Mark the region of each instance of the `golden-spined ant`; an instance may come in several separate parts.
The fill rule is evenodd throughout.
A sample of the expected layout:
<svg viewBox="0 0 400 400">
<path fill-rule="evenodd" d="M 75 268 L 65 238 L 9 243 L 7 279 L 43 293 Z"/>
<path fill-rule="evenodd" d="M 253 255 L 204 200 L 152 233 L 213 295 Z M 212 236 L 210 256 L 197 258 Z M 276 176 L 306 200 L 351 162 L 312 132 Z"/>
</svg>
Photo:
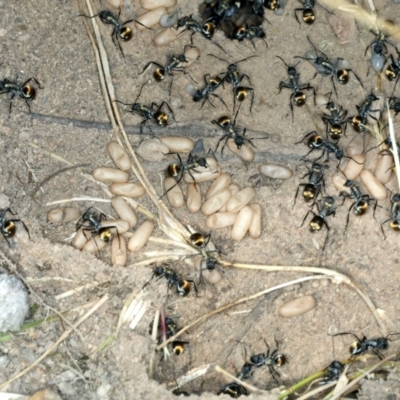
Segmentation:
<svg viewBox="0 0 400 400">
<path fill-rule="evenodd" d="M 305 138 L 309 137 L 307 141 L 307 146 L 311 149 L 306 155 L 301 158 L 306 161 L 306 157 L 315 150 L 321 150 L 322 152 L 321 156 L 312 161 L 315 162 L 321 159 L 326 154 L 325 162 L 329 162 L 329 155 L 333 153 L 338 161 L 339 161 L 338 166 L 339 166 L 343 158 L 349 158 L 358 164 L 360 163 L 351 157 L 345 156 L 343 150 L 338 146 L 337 141 L 335 142 L 324 140 L 322 138 L 316 131 L 312 131 L 304 136 L 301 141 L 294 143 L 296 144 L 301 143 Z"/>
<path fill-rule="evenodd" d="M 228 108 L 226 104 L 222 98 L 213 92 L 223 83 L 223 78 L 218 75 L 214 77 L 211 77 L 210 74 L 205 74 L 204 77 L 205 86 L 201 89 L 196 90 L 192 93 L 194 102 L 198 102 L 203 100 L 202 104 L 200 108 L 201 109 L 206 101 L 210 103 L 212 107 L 216 108 L 215 107 L 210 100 L 211 95 L 218 98 L 225 106 L 227 108 Z"/>
<path fill-rule="evenodd" d="M 202 267 L 205 267 L 200 269 L 200 281 L 202 281 L 202 270 L 207 270 L 211 272 L 216 269 L 221 272 L 225 273 L 218 265 L 220 261 L 219 255 L 221 251 L 217 250 L 207 250 L 207 246 L 211 238 L 211 234 L 205 235 L 205 236 L 201 233 L 196 232 L 192 233 L 189 239 L 190 244 L 196 248 L 197 248 L 201 255 L 203 260 Z"/>
<path fill-rule="evenodd" d="M 179 19 L 177 23 L 177 29 L 181 27 L 186 27 L 182 33 L 188 30 L 192 32 L 191 35 L 191 45 L 193 45 L 193 37 L 195 33 L 200 33 L 204 37 L 212 42 L 222 50 L 226 53 L 226 51 L 216 42 L 212 38 L 214 34 L 216 26 L 215 19 L 214 17 L 208 18 L 205 22 L 201 23 L 194 19 L 192 14 L 191 16 L 185 16 Z"/>
<path fill-rule="evenodd" d="M 174 72 L 184 72 L 184 67 L 180 64 L 188 62 L 188 61 L 184 53 L 186 48 L 192 46 L 185 46 L 183 54 L 173 55 L 168 55 L 166 64 L 164 66 L 154 61 L 150 61 L 143 69 L 140 75 L 144 73 L 149 67 L 149 66 L 154 65 L 159 68 L 155 69 L 153 73 L 154 79 L 158 82 L 163 81 L 167 76 L 171 77 L 169 88 L 169 96 L 171 96 L 171 92 L 174 76 Z"/>
<path fill-rule="evenodd" d="M 385 71 L 386 78 L 390 81 L 394 81 L 395 79 L 395 82 L 392 93 L 394 93 L 397 84 L 400 77 L 400 52 L 396 49 L 397 55 L 397 59 L 394 59 L 393 55 L 391 53 L 390 56 L 391 62 L 387 67 Z"/>
<path fill-rule="evenodd" d="M 314 8 L 316 4 L 323 8 L 327 11 L 327 12 L 332 13 L 320 4 L 315 1 L 317 0 L 298 0 L 303 4 L 303 8 L 297 8 L 294 10 L 296 19 L 300 26 L 300 22 L 297 13 L 302 10 L 302 16 L 303 22 L 309 25 L 313 24 L 315 20 L 315 17 Z"/>
<path fill-rule="evenodd" d="M 250 25 L 250 28 L 246 23 L 245 25 L 241 25 L 235 28 L 229 37 L 233 40 L 237 40 L 240 42 L 244 40 L 250 40 L 252 43 L 254 49 L 256 49 L 253 39 L 258 38 L 262 39 L 265 42 L 267 50 L 268 48 L 268 44 L 266 40 L 265 41 L 266 35 L 262 28 L 258 26 L 254 25 Z"/>
<path fill-rule="evenodd" d="M 132 39 L 133 35 L 133 31 L 130 27 L 124 26 L 127 24 L 134 21 L 139 24 L 148 29 L 150 29 L 138 21 L 132 19 L 122 22 L 120 19 L 121 10 L 119 11 L 118 16 L 114 15 L 110 10 L 105 10 L 91 17 L 83 14 L 79 15 L 88 18 L 94 18 L 98 16 L 103 23 L 108 25 L 112 25 L 113 29 L 111 34 L 112 40 L 115 46 L 120 50 L 123 57 L 125 57 L 121 46 L 119 40 L 126 42 Z"/>
<path fill-rule="evenodd" d="M 371 197 L 367 194 L 363 194 L 360 189 L 358 185 L 353 181 L 346 179 L 346 183 L 345 181 L 344 186 L 350 188 L 350 193 L 343 191 L 339 194 L 343 199 L 342 205 L 347 198 L 354 200 L 353 204 L 349 207 L 345 231 L 346 231 L 349 223 L 351 210 L 353 209 L 353 213 L 357 216 L 363 215 L 367 212 L 368 208 L 371 203 L 375 203 L 374 208 L 373 216 L 375 217 L 375 213 L 377 205 L 377 200 Z"/>
<path fill-rule="evenodd" d="M 211 120 L 212 123 L 217 126 L 225 132 L 224 134 L 218 141 L 215 151 L 217 151 L 219 146 L 222 141 L 225 141 L 221 149 L 221 154 L 223 154 L 223 151 L 229 139 L 233 139 L 234 142 L 238 150 L 246 143 L 250 144 L 252 147 L 256 148 L 252 141 L 254 138 L 245 138 L 246 128 L 235 127 L 236 121 L 240 108 L 240 106 L 235 115 L 233 123 L 230 118 L 226 116 L 222 116 L 217 120 Z"/>
<path fill-rule="evenodd" d="M 14 81 L 7 78 L 0 80 L 0 94 L 8 94 L 10 98 L 9 114 L 11 113 L 12 107 L 12 101 L 14 97 L 18 97 L 24 100 L 30 112 L 31 112 L 30 106 L 29 102 L 34 100 L 36 96 L 36 90 L 34 86 L 27 84 L 33 80 L 37 85 L 39 89 L 43 89 L 35 77 L 28 78 L 23 84 L 18 84 L 18 74 Z"/>
<path fill-rule="evenodd" d="M 309 230 L 312 232 L 319 232 L 324 225 L 326 227 L 327 231 L 326 237 L 322 249 L 323 252 L 328 240 L 330 228 L 326 221 L 326 218 L 331 215 L 335 216 L 335 212 L 334 203 L 335 199 L 331 196 L 327 196 L 321 200 L 320 204 L 316 203 L 318 214 L 311 210 L 309 210 L 303 220 L 301 225 L 302 227 L 310 212 L 314 215 L 309 224 Z"/>
<path fill-rule="evenodd" d="M 386 240 L 386 236 L 384 232 L 383 225 L 388 222 L 390 221 L 390 228 L 395 231 L 400 231 L 400 193 L 397 193 L 392 196 L 391 200 L 391 204 L 390 215 L 392 216 L 381 224 L 381 228 L 384 238 Z"/>
<path fill-rule="evenodd" d="M 365 132 L 365 125 L 367 124 L 367 120 L 368 116 L 376 120 L 375 116 L 370 115 L 371 112 L 377 112 L 381 110 L 372 110 L 372 103 L 380 99 L 376 96 L 372 91 L 367 97 L 361 104 L 356 106 L 358 112 L 358 116 L 351 117 L 347 120 L 351 123 L 353 129 L 358 132 Z"/>
<path fill-rule="evenodd" d="M 318 196 L 321 191 L 322 187 L 325 187 L 324 177 L 324 173 L 323 169 L 328 167 L 315 162 L 313 162 L 311 168 L 307 167 L 308 171 L 301 179 L 308 177 L 308 183 L 303 183 L 299 184 L 295 195 L 293 207 L 295 205 L 298 194 L 300 187 L 304 187 L 303 192 L 303 197 L 306 202 L 310 202 L 311 201 L 315 202 Z"/>
<path fill-rule="evenodd" d="M 356 334 L 350 332 L 341 332 L 331 336 L 336 336 L 349 335 L 353 336 L 356 340 L 350 347 L 351 359 L 366 352 L 371 351 L 381 359 L 383 359 L 383 356 L 380 350 L 387 350 L 389 346 L 389 342 L 396 339 L 389 339 L 390 336 L 396 336 L 400 334 L 398 333 L 390 334 L 385 337 L 374 338 L 372 339 L 367 339 L 365 335 L 360 339 Z"/>
<path fill-rule="evenodd" d="M 106 215 L 102 212 L 98 213 L 91 209 L 94 207 L 89 207 L 77 222 L 76 227 L 77 232 L 81 227 L 86 238 L 85 232 L 90 232 L 92 237 L 98 235 L 99 239 L 106 243 L 110 243 L 114 238 L 114 234 L 112 233 L 112 229 L 116 230 L 118 237 L 119 237 L 117 226 L 113 225 L 103 226 L 102 223 L 106 219 Z"/>
<path fill-rule="evenodd" d="M 153 274 L 149 282 L 144 285 L 145 286 L 156 276 L 158 280 L 164 277 L 167 281 L 168 285 L 168 289 L 175 286 L 176 290 L 179 295 L 183 297 L 187 296 L 190 292 L 191 287 L 190 284 L 193 283 L 197 296 L 197 288 L 195 282 L 192 280 L 187 279 L 185 280 L 180 278 L 178 274 L 169 266 L 159 266 L 154 269 Z"/>
<path fill-rule="evenodd" d="M 218 395 L 222 394 L 226 394 L 233 398 L 238 398 L 242 395 L 248 396 L 248 392 L 245 388 L 245 387 L 236 382 L 232 382 L 225 385 L 219 390 Z"/>
<path fill-rule="evenodd" d="M 235 62 L 231 63 L 223 59 L 212 54 L 207 54 L 229 64 L 223 80 L 231 84 L 233 88 L 234 102 L 234 111 L 236 108 L 236 100 L 243 102 L 251 92 L 251 97 L 250 112 L 252 115 L 252 110 L 254 98 L 254 88 L 242 86 L 242 83 L 246 77 L 250 85 L 252 85 L 250 78 L 247 74 L 240 74 L 237 65 L 238 64 L 254 57 L 259 57 L 254 55 Z"/>
<path fill-rule="evenodd" d="M 341 139 L 344 134 L 345 136 L 348 120 L 346 117 L 348 112 L 348 111 L 339 106 L 339 108 L 336 107 L 333 101 L 329 101 L 326 105 L 326 109 L 330 112 L 331 116 L 325 115 L 321 116 L 323 121 L 326 125 L 326 132 L 332 140 L 337 141 Z M 342 125 L 345 125 L 343 130 Z"/>
<path fill-rule="evenodd" d="M 142 134 L 144 125 L 150 120 L 154 120 L 158 126 L 165 127 L 168 125 L 168 115 L 161 110 L 164 105 L 168 108 L 174 120 L 175 120 L 174 114 L 171 108 L 168 103 L 164 101 L 158 106 L 156 103 L 152 102 L 150 106 L 145 105 L 137 102 L 137 101 L 141 94 L 142 90 L 146 83 L 146 81 L 142 86 L 140 90 L 138 95 L 133 104 L 129 104 L 116 100 L 116 102 L 132 107 L 127 111 L 140 116 L 144 118 L 140 125 L 140 134 Z M 153 133 L 150 124 L 149 126 L 150 132 Z"/>
<path fill-rule="evenodd" d="M 334 360 L 326 369 L 323 378 L 318 384 L 323 385 L 339 380 L 341 374 L 342 374 L 344 367 L 344 365 L 340 362 L 336 360 Z"/>
<path fill-rule="evenodd" d="M 326 54 L 319 50 L 318 50 L 308 36 L 308 39 L 315 51 L 315 54 L 311 52 L 308 52 L 307 56 L 297 56 L 294 58 L 299 58 L 307 60 L 311 62 L 314 66 L 316 70 L 316 74 L 319 73 L 325 76 L 330 76 L 332 81 L 333 87 L 337 97 L 337 92 L 335 83 L 334 78 L 336 78 L 340 84 L 347 84 L 349 80 L 349 72 L 353 72 L 353 73 L 363 88 L 363 85 L 360 79 L 356 73 L 352 69 L 346 68 L 339 68 L 340 63 L 345 60 L 338 58 L 334 60 L 330 60 Z"/>
<path fill-rule="evenodd" d="M 286 63 L 280 56 L 275 56 L 278 58 L 287 66 L 287 70 L 289 77 L 289 83 L 281 81 L 279 85 L 279 90 L 278 94 L 281 92 L 282 88 L 287 88 L 293 91 L 290 97 L 290 105 L 292 116 L 292 122 L 294 119 L 293 104 L 298 107 L 303 106 L 306 101 L 306 96 L 303 90 L 311 90 L 315 93 L 315 89 L 308 83 L 304 84 L 300 84 L 299 79 L 300 75 L 295 68 L 299 63 L 293 66 Z"/>
<path fill-rule="evenodd" d="M 186 171 L 190 176 L 194 182 L 196 181 L 192 173 L 192 172 L 201 172 L 195 169 L 201 167 L 208 168 L 207 160 L 203 157 L 198 157 L 197 155 L 193 155 L 190 152 L 187 159 L 184 163 L 182 159 L 178 153 L 166 153 L 169 154 L 176 154 L 178 158 L 178 163 L 174 163 L 169 165 L 167 170 L 170 176 L 177 179 L 176 184 L 167 190 L 164 194 L 165 195 L 177 185 L 179 184 L 183 177 Z"/>
<path fill-rule="evenodd" d="M 9 239 L 14 237 L 16 233 L 17 228 L 15 223 L 20 222 L 28 234 L 30 240 L 31 239 L 29 230 L 26 225 L 21 219 L 13 218 L 9 219 L 5 217 L 8 212 L 14 216 L 16 215 L 11 209 L 7 207 L 8 208 L 0 209 L 0 230 L 2 235 L 7 242 L 10 248 L 11 244 Z"/>
<path fill-rule="evenodd" d="M 264 339 L 264 342 L 267 348 L 267 352 L 254 355 L 250 357 L 250 363 L 254 365 L 255 368 L 259 368 L 265 365 L 268 366 L 270 372 L 275 381 L 279 384 L 280 374 L 275 368 L 280 367 L 286 363 L 286 357 L 282 354 L 278 353 L 278 343 L 275 338 L 277 348 L 271 353 L 268 344 Z"/>
</svg>

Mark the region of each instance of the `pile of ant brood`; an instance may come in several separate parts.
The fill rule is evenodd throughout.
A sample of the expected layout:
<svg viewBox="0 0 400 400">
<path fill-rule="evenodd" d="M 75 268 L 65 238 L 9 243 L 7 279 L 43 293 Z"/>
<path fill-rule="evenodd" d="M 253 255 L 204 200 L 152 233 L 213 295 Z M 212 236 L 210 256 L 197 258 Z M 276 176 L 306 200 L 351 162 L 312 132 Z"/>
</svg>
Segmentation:
<svg viewBox="0 0 400 400">
<path fill-rule="evenodd" d="M 227 173 L 222 173 L 217 161 L 213 157 L 200 158 L 190 153 L 194 146 L 190 139 L 178 137 L 164 137 L 159 140 L 166 148 L 162 147 L 158 150 L 173 154 L 189 152 L 189 163 L 169 164 L 167 172 L 171 175 L 164 180 L 164 194 L 173 208 L 183 207 L 185 203 L 183 191 L 179 185 L 181 179 L 188 183 L 187 187 L 186 206 L 191 213 L 201 212 L 206 218 L 206 226 L 210 229 L 232 227 L 231 238 L 239 243 L 247 234 L 254 239 L 260 238 L 262 229 L 262 207 L 257 203 L 251 203 L 256 195 L 256 190 L 252 187 L 240 188 L 238 184 L 232 183 L 231 176 Z M 65 223 L 78 220 L 76 234 L 72 241 L 72 247 L 94 253 L 105 247 L 107 243 L 112 242 L 111 257 L 112 265 L 125 266 L 127 257 L 127 251 L 136 252 L 142 249 L 154 229 L 154 223 L 148 219 L 138 227 L 133 234 L 127 231 L 137 226 L 137 217 L 133 209 L 128 203 L 130 198 L 140 197 L 145 194 L 145 188 L 139 183 L 129 182 L 130 177 L 128 172 L 131 168 L 131 162 L 125 150 L 116 142 L 111 142 L 106 146 L 110 157 L 118 168 L 98 167 L 92 173 L 93 178 L 100 182 L 110 184 L 109 190 L 113 195 L 111 204 L 120 219 L 105 220 L 105 215 L 99 215 L 89 208 L 82 216 L 79 209 L 74 207 L 50 210 L 47 219 L 52 223 Z M 199 183 L 213 181 L 206 194 L 203 202 Z M 263 165 L 262 168 L 270 168 L 282 175 L 281 169 L 290 177 L 291 171 L 279 166 Z M 130 237 L 127 244 L 123 235 Z M 187 167 L 190 162 L 192 169 Z"/>
</svg>

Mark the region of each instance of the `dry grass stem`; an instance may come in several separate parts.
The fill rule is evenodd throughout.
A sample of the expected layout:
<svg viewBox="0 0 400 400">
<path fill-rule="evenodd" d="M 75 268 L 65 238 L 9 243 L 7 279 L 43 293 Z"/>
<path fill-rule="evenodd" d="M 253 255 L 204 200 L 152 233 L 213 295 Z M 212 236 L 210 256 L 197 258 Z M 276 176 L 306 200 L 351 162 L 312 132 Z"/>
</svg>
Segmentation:
<svg viewBox="0 0 400 400">
<path fill-rule="evenodd" d="M 148 259 L 132 264 L 128 265 L 127 268 L 130 268 L 142 266 L 146 266 L 154 263 L 159 264 L 163 263 L 169 261 L 167 262 L 179 261 L 181 258 L 181 256 L 173 256 L 169 255 L 169 256 L 160 257 L 156 257 Z"/>
<path fill-rule="evenodd" d="M 108 299 L 108 295 L 106 294 L 80 319 L 78 321 L 72 328 L 64 332 L 57 341 L 40 356 L 36 361 L 19 373 L 5 382 L 0 385 L 0 389 L 1 389 L 7 386 L 11 383 L 25 375 L 35 367 L 42 361 L 58 347 L 60 343 L 62 343 L 75 329 L 95 312 L 96 312 L 98 308 L 102 306 Z"/>
<path fill-rule="evenodd" d="M 271 272 L 275 272 L 279 271 L 286 272 L 308 272 L 322 274 L 325 276 L 329 277 L 338 284 L 344 283 L 353 288 L 365 302 L 373 315 L 378 324 L 383 335 L 386 336 L 388 332 L 384 322 L 370 298 L 353 282 L 346 276 L 336 271 L 324 268 L 301 266 L 271 266 L 251 264 L 231 263 L 225 261 L 221 263 L 226 267 L 230 267 L 252 269 L 265 270 Z"/>
<path fill-rule="evenodd" d="M 305 400 L 310 398 L 314 398 L 314 396 L 326 390 L 327 389 L 336 385 L 337 381 L 334 381 L 327 384 L 316 388 L 297 398 L 296 400 Z"/>
<path fill-rule="evenodd" d="M 250 296 L 247 296 L 234 301 L 220 307 L 208 313 L 203 315 L 187 325 L 167 340 L 157 346 L 157 350 L 161 349 L 181 335 L 183 333 L 195 325 L 204 321 L 214 315 L 234 306 L 256 298 L 282 288 L 297 284 L 298 283 L 325 278 L 324 276 L 309 276 L 300 278 L 293 281 L 287 282 L 264 290 Z"/>
<path fill-rule="evenodd" d="M 192 369 L 185 374 L 179 377 L 175 380 L 171 382 L 167 383 L 167 386 L 166 384 L 168 390 L 174 390 L 178 389 L 182 386 L 206 374 L 211 364 L 206 364 Z"/>
<path fill-rule="evenodd" d="M 394 131 L 393 120 L 390 112 L 388 103 L 387 102 L 388 118 L 388 124 L 390 137 L 392 144 L 392 151 L 395 164 L 396 173 L 398 184 L 398 190 L 400 193 L 400 164 L 399 160 L 398 149 Z"/>
<path fill-rule="evenodd" d="M 83 291 L 83 290 L 95 287 L 99 285 L 99 283 L 92 284 L 88 283 L 88 284 L 83 285 L 73 289 L 69 290 L 58 295 L 53 298 L 57 300 L 63 299 L 67 297 L 71 296 Z"/>
<path fill-rule="evenodd" d="M 379 362 L 370 368 L 365 371 L 360 376 L 353 380 L 347 385 L 337 393 L 330 397 L 327 396 L 326 399 L 332 400 L 336 400 L 340 399 L 341 396 L 351 388 L 358 384 L 363 378 L 380 367 L 381 365 L 390 360 L 391 360 L 397 356 L 396 354 L 393 354 L 380 361 Z"/>
<path fill-rule="evenodd" d="M 69 202 L 73 202 L 78 201 L 76 202 L 83 201 L 97 202 L 106 203 L 111 203 L 111 200 L 107 199 L 96 198 L 92 197 L 74 197 L 74 198 L 58 200 L 56 201 L 46 203 L 45 206 L 51 206 L 60 204 L 64 204 Z"/>
<path fill-rule="evenodd" d="M 231 381 L 233 381 L 239 384 L 244 387 L 251 392 L 260 393 L 261 393 L 265 392 L 261 390 L 252 385 L 249 384 L 239 379 L 222 368 L 220 366 L 216 365 L 214 369 L 215 369 L 216 372 L 221 373 L 225 376 Z"/>
</svg>

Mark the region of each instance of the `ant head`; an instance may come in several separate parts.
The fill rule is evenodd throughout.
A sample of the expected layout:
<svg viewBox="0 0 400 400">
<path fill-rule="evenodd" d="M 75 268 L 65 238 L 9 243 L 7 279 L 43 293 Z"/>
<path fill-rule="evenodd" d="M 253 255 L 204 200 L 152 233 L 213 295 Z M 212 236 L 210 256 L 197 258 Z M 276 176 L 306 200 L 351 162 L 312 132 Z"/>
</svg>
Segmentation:
<svg viewBox="0 0 400 400">
<path fill-rule="evenodd" d="M 329 101 L 328 102 L 326 105 L 326 109 L 330 110 L 335 108 L 334 103 L 335 102 Z"/>
<path fill-rule="evenodd" d="M 181 62 L 187 62 L 186 56 L 183 54 L 181 54 L 177 56 L 177 59 Z"/>
<path fill-rule="evenodd" d="M 180 18 L 177 23 L 177 27 L 179 27 L 177 28 L 185 26 L 186 22 L 188 19 L 188 17 L 186 16 L 181 18 Z"/>
<path fill-rule="evenodd" d="M 206 159 L 203 157 L 199 158 L 198 157 L 197 163 L 198 161 L 198 164 L 202 167 L 208 168 L 208 165 Z"/>
<path fill-rule="evenodd" d="M 197 90 L 193 96 L 193 101 L 195 102 L 199 102 L 202 98 L 202 92 L 199 90 Z"/>
<path fill-rule="evenodd" d="M 332 207 L 335 201 L 334 197 L 330 196 L 328 196 L 324 198 L 324 205 L 330 208 L 331 207 Z"/>
<path fill-rule="evenodd" d="M 288 69 L 288 74 L 291 76 L 295 76 L 297 72 L 294 66 L 289 66 Z"/>
<path fill-rule="evenodd" d="M 399 203 L 400 201 L 400 193 L 397 193 L 393 195 L 391 200 L 393 204 L 394 203 Z"/>
<path fill-rule="evenodd" d="M 324 58 L 320 56 L 318 56 L 314 61 L 314 63 L 320 65 L 324 62 Z"/>
<path fill-rule="evenodd" d="M 157 266 L 154 271 L 154 275 L 157 276 L 162 276 L 164 274 L 165 270 L 163 266 Z"/>
<path fill-rule="evenodd" d="M 237 135 L 234 139 L 234 143 L 236 144 L 238 150 L 239 148 L 239 151 L 241 147 L 242 147 L 244 143 L 244 137 L 240 135 Z"/>
</svg>

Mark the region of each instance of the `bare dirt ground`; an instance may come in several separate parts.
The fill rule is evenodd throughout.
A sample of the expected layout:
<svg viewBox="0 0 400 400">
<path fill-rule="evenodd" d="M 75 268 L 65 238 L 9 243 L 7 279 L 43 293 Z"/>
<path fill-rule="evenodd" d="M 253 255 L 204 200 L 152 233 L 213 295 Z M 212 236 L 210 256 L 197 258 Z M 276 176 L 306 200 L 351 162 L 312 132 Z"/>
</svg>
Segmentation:
<svg viewBox="0 0 400 400">
<path fill-rule="evenodd" d="M 46 221 L 47 202 L 82 196 L 107 198 L 101 189 L 74 169 L 60 174 L 43 184 L 44 193 L 37 189 L 35 178 L 40 182 L 66 165 L 42 151 L 52 152 L 74 164 L 88 164 L 85 170 L 91 172 L 96 166 L 111 165 L 105 146 L 114 137 L 102 97 L 94 55 L 75 1 L 4 1 L 0 2 L 0 78 L 19 76 L 21 82 L 34 75 L 42 85 L 29 113 L 23 102 L 16 99 L 9 117 L 7 96 L 0 97 L 0 207 L 10 206 L 28 226 L 33 240 L 28 241 L 22 228 L 16 246 L 11 250 L 2 239 L 0 249 L 32 288 L 31 301 L 39 306 L 31 320 L 53 315 L 46 305 L 63 312 L 91 303 L 108 294 L 109 300 L 37 367 L 8 386 L 5 390 L 28 395 L 46 386 L 59 391 L 63 399 L 137 399 L 172 398 L 157 382 L 147 379 L 147 368 L 155 347 L 148 332 L 156 308 L 166 298 L 166 280 L 150 283 L 147 298 L 150 307 L 134 332 L 123 326 L 117 340 L 100 353 L 95 351 L 115 329 L 124 302 L 133 290 L 138 290 L 151 278 L 151 267 L 117 268 L 110 266 L 108 249 L 95 256 L 74 250 L 66 239 L 74 233 L 75 225 L 50 226 Z M 400 332 L 399 308 L 398 233 L 388 230 L 384 241 L 379 226 L 389 215 L 387 209 L 377 208 L 375 220 L 370 212 L 360 218 L 352 218 L 347 232 L 343 233 L 350 201 L 338 208 L 335 218 L 329 218 L 330 238 L 324 254 L 321 249 L 325 233 L 311 235 L 306 225 L 299 227 L 308 209 L 301 198 L 292 209 L 295 191 L 306 169 L 300 159 L 307 151 L 306 146 L 293 144 L 314 129 L 319 117 L 310 97 L 306 107 L 295 109 L 295 120 L 291 119 L 288 89 L 277 95 L 279 82 L 287 77 L 286 69 L 276 55 L 293 64 L 293 57 L 310 49 L 307 35 L 330 56 L 347 58 L 364 83 L 364 90 L 353 77 L 347 86 L 338 85 L 338 102 L 354 116 L 355 108 L 376 85 L 376 75 L 369 71 L 364 49 L 373 39 L 367 28 L 359 26 L 351 43 L 339 45 L 322 8 L 316 7 L 316 24 L 299 26 L 292 13 L 300 3 L 290 2 L 282 17 L 267 13 L 270 24 L 264 23 L 269 47 L 256 40 L 256 50 L 248 43 L 231 42 L 219 31 L 215 37 L 234 61 L 256 54 L 258 58 L 240 64 L 240 69 L 251 77 L 255 93 L 253 116 L 248 112 L 248 103 L 244 103 L 237 124 L 248 128 L 248 138 L 259 138 L 268 133 L 269 139 L 256 141 L 256 160 L 247 167 L 227 150 L 224 158 L 218 156 L 223 171 L 232 173 L 234 182 L 243 187 L 250 184 L 257 189 L 256 201 L 263 206 L 263 234 L 257 241 L 247 237 L 239 243 L 232 242 L 228 228 L 213 232 L 212 241 L 230 260 L 271 265 L 319 266 L 333 269 L 350 277 L 385 314 L 389 332 Z M 347 359 L 351 337 L 330 338 L 329 333 L 348 331 L 369 337 L 383 336 L 365 304 L 352 289 L 324 279 L 292 286 L 248 302 L 213 317 L 193 328 L 181 338 L 190 342 L 191 351 L 157 364 L 156 379 L 161 382 L 171 382 L 192 368 L 206 364 L 219 365 L 236 375 L 245 361 L 245 346 L 258 353 L 265 351 L 264 339 L 272 345 L 275 338 L 289 362 L 280 369 L 283 386 L 288 386 L 325 367 L 334 359 Z M 138 76 L 145 64 L 152 60 L 163 63 L 167 53 L 179 54 L 190 36 L 184 35 L 164 49 L 152 46 L 153 31 L 136 32 L 133 40 L 123 44 L 124 60 L 110 39 L 110 27 L 99 23 L 109 58 L 117 98 L 127 103 L 133 102 L 143 82 L 148 81 L 140 99 L 144 104 L 168 100 L 167 85 L 154 82 L 150 73 Z M 231 301 L 308 274 L 229 269 L 220 284 L 201 286 L 197 299 L 193 293 L 185 298 L 170 296 L 166 305 L 168 315 L 178 315 L 181 327 L 201 315 Z M 214 148 L 221 133 L 210 122 L 228 112 L 215 98 L 215 108 L 194 103 L 184 88 L 192 81 L 186 76 L 177 74 L 174 81 L 171 104 L 178 122 L 163 130 L 152 126 L 156 136 L 172 134 L 203 140 L 205 149 Z M 0 347 L 0 383 L 29 366 L 69 327 L 56 321 L 17 335 Z M 193 42 L 201 49 L 201 62 L 190 69 L 191 76 L 200 83 L 206 73 L 214 75 L 225 70 L 225 63 L 206 57 L 210 53 L 227 58 L 215 45 L 196 35 Z M 317 305 L 313 310 L 301 316 L 283 320 L 276 311 L 283 303 L 301 295 L 314 295 Z M 227 381 L 211 369 L 205 376 L 182 388 L 188 392 L 217 392 Z M 259 174 L 258 165 L 265 161 L 285 164 L 295 172 L 288 181 L 275 181 Z M 167 165 L 166 161 L 142 163 L 153 185 L 161 193 L 161 178 Z M 191 215 L 184 207 L 173 212 L 180 221 L 202 232 L 207 232 L 203 215 Z M 123 118 L 134 148 L 149 135 L 138 135 L 139 117 L 123 111 Z M 251 384 L 262 389 L 271 389 L 277 386 L 266 368 L 256 371 Z M 384 1 L 375 1 L 380 14 L 399 23 L 399 4 L 384 8 Z M 179 0 L 183 15 L 197 14 L 199 1 Z M 314 76 L 313 67 L 304 60 L 297 67 L 303 83 Z M 330 80 L 317 77 L 311 83 L 320 94 L 332 91 Z M 72 202 L 83 211 L 94 204 L 107 214 L 115 215 L 108 203 Z M 326 193 L 338 195 L 329 177 L 337 167 L 334 161 L 328 173 Z M 92 285 L 64 299 L 55 296 L 86 284 Z M 195 274 L 194 269 L 183 264 L 175 268 L 186 276 Z M 232 108 L 230 88 L 218 92 Z M 344 147 L 356 133 L 349 128 L 340 145 Z M 147 197 L 138 201 L 152 211 L 157 211 Z M 399 352 L 399 342 L 391 341 L 389 353 Z M 107 8 L 105 3 L 94 2 L 95 12 Z M 383 80 L 384 93 L 391 93 L 392 85 Z M 157 250 L 157 243 L 149 242 L 144 251 Z M 133 10 L 138 15 L 144 11 L 134 1 Z M 74 322 L 84 311 L 66 317 Z M 127 265 L 133 264 L 138 257 L 131 255 Z M 153 236 L 163 237 L 162 231 L 156 229 Z M 2 267 L 9 270 L 14 268 L 2 261 Z M 398 191 L 393 179 L 388 187 Z M 379 204 L 387 208 L 391 203 L 387 200 Z M 203 195 L 209 184 L 202 184 Z"/>
</svg>

